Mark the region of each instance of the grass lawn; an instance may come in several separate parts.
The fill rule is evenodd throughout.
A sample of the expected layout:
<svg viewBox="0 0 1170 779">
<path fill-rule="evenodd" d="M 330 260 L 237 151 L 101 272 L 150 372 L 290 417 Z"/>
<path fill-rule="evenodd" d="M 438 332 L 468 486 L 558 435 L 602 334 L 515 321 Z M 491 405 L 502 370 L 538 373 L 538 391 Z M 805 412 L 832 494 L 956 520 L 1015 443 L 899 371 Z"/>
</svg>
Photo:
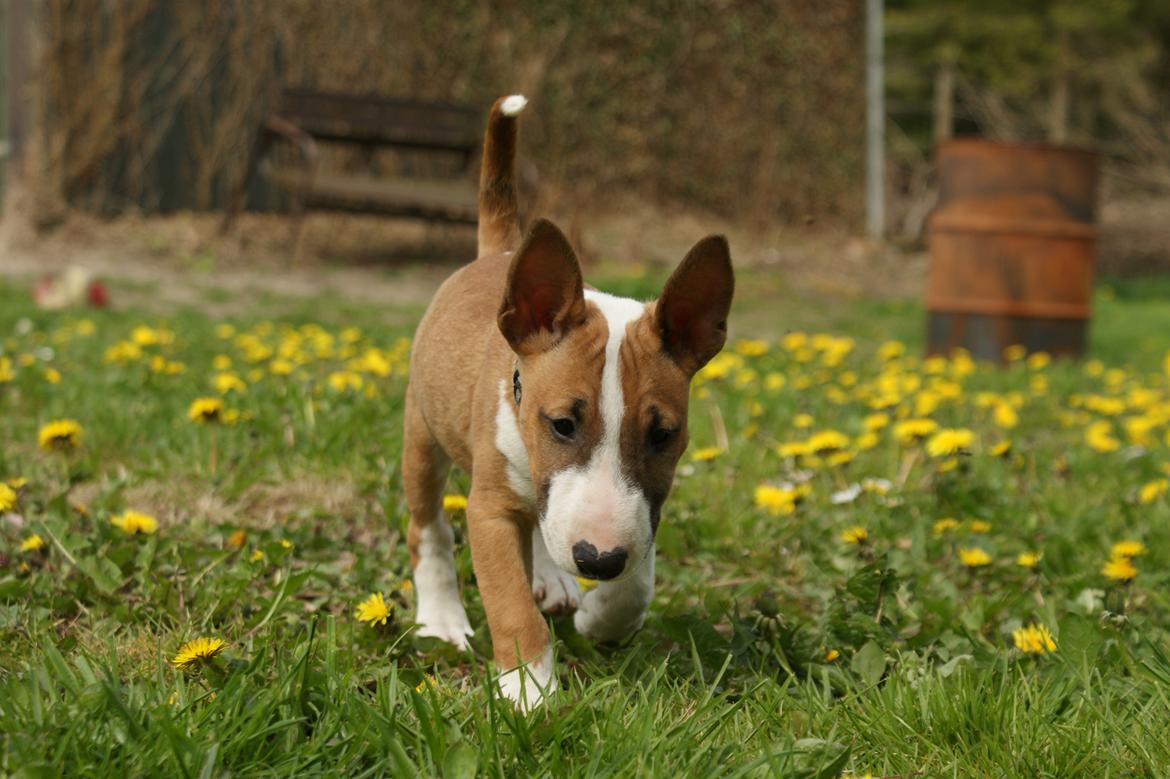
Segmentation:
<svg viewBox="0 0 1170 779">
<path fill-rule="evenodd" d="M 134 311 L 37 313 L 22 288 L 0 281 L 0 648 L 0 774 L 22 776 L 415 775 L 482 776 L 1162 776 L 1170 765 L 1170 598 L 1170 391 L 1163 357 L 1170 348 L 1170 309 L 1166 285 L 1118 284 L 1099 296 L 1091 363 L 1051 363 L 1037 354 L 1001 370 L 963 360 L 920 360 L 922 311 L 913 304 L 803 299 L 766 275 L 743 274 L 732 344 L 698 377 L 692 403 L 692 436 L 658 535 L 659 588 L 646 627 L 623 648 L 596 647 L 576 636 L 568 619 L 554 621 L 562 692 L 526 717 L 486 694 L 489 641 L 466 547 L 456 557 L 475 634 L 471 656 L 414 635 L 399 465 L 400 417 L 410 330 L 384 311 L 319 300 L 219 321 L 188 310 L 164 320 Z M 204 636 L 227 644 L 182 668 L 174 662 L 184 643 Z M 392 609 L 384 626 L 358 621 L 357 604 L 380 592 Z M 652 273 L 599 284 L 629 294 L 652 295 L 661 280 Z M 80 425 L 80 435 L 44 425 L 64 418 Z M 448 491 L 466 494 L 466 475 L 455 474 Z M 191 421 L 200 397 L 208 423 Z"/>
</svg>

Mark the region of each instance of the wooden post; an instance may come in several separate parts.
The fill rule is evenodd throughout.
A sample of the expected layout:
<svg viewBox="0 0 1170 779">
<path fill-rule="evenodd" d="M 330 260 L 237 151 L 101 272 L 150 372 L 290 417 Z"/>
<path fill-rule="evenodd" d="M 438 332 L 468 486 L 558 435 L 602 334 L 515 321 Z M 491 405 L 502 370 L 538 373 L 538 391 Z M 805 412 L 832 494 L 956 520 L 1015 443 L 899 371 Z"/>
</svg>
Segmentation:
<svg viewBox="0 0 1170 779">
<path fill-rule="evenodd" d="M 884 103 L 883 0 L 866 0 L 866 63 L 866 115 L 866 200 L 867 232 L 871 238 L 879 240 L 883 237 L 885 221 L 884 184 L 884 128 L 885 114 Z"/>
<path fill-rule="evenodd" d="M 1057 144 L 1067 143 L 1069 135 L 1069 118 L 1071 97 L 1070 46 L 1068 33 L 1063 31 L 1059 34 L 1057 59 L 1052 94 L 1050 99 L 1048 123 L 1048 140 Z"/>
<path fill-rule="evenodd" d="M 942 60 L 935 71 L 934 86 L 934 141 L 936 145 L 951 139 L 954 132 L 954 98 L 956 74 L 954 62 L 948 60 Z"/>
</svg>

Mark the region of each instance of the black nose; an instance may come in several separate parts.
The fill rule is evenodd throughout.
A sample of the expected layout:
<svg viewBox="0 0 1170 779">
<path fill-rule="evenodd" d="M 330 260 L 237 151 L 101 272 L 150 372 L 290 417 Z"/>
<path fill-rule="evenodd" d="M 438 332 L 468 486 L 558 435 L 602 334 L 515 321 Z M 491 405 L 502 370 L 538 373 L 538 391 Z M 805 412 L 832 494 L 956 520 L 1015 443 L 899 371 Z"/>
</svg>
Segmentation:
<svg viewBox="0 0 1170 779">
<path fill-rule="evenodd" d="M 591 542 L 579 541 L 573 547 L 573 553 L 574 561 L 582 575 L 588 578 L 602 580 L 612 579 L 619 575 L 624 568 L 628 555 L 625 549 L 619 547 L 600 554 Z"/>
</svg>

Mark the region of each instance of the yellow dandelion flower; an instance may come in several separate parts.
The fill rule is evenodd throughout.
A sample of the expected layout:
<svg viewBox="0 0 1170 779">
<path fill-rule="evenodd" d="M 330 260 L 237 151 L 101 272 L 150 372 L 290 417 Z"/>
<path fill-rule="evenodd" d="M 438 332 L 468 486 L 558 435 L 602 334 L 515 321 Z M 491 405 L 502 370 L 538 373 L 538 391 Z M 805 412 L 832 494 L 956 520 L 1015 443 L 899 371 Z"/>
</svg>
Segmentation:
<svg viewBox="0 0 1170 779">
<path fill-rule="evenodd" d="M 599 583 L 597 580 L 587 579 L 583 577 L 575 577 L 581 592 L 583 594 L 596 587 Z"/>
<path fill-rule="evenodd" d="M 128 535 L 141 534 L 154 534 L 158 528 L 157 520 L 152 516 L 132 510 L 128 510 L 111 518 L 111 523 Z"/>
<path fill-rule="evenodd" d="M 1017 555 L 1015 562 L 1017 566 L 1029 569 L 1035 569 L 1043 555 L 1035 552 L 1022 552 Z"/>
<path fill-rule="evenodd" d="M 782 374 L 778 372 L 769 372 L 764 379 L 764 386 L 767 391 L 774 392 L 780 390 L 786 385 L 786 377 Z"/>
<path fill-rule="evenodd" d="M 999 427 L 1005 429 L 1010 429 L 1014 428 L 1018 425 L 1019 419 L 1018 414 L 1013 406 L 1005 402 L 997 402 L 994 407 L 993 412 L 993 421 Z"/>
<path fill-rule="evenodd" d="M 986 566 L 991 563 L 991 559 L 987 552 L 980 548 L 976 547 L 958 548 L 958 555 L 962 564 L 966 567 L 971 568 Z"/>
<path fill-rule="evenodd" d="M 159 344 L 162 340 L 159 332 L 145 325 L 137 325 L 131 332 L 131 341 L 141 346 L 149 346 Z"/>
<path fill-rule="evenodd" d="M 704 462 L 712 460 L 723 454 L 723 450 L 719 447 L 714 446 L 710 447 L 703 447 L 693 452 L 691 459 L 696 462 Z"/>
<path fill-rule="evenodd" d="M 856 457 L 856 452 L 852 451 L 839 451 L 828 455 L 825 459 L 825 463 L 830 467 L 837 467 L 845 465 L 853 461 Z"/>
<path fill-rule="evenodd" d="M 868 533 L 865 528 L 858 526 L 853 526 L 842 531 L 839 537 L 845 543 L 849 544 L 860 545 L 867 541 L 868 537 Z"/>
<path fill-rule="evenodd" d="M 288 360 L 281 358 L 273 360 L 269 365 L 269 370 L 273 375 L 280 376 L 287 376 L 292 374 L 296 366 Z"/>
<path fill-rule="evenodd" d="M 837 430 L 824 430 L 815 433 L 809 437 L 806 443 L 808 449 L 811 453 L 822 455 L 842 450 L 849 446 L 850 438 Z"/>
<path fill-rule="evenodd" d="M 699 371 L 696 378 L 701 381 L 710 381 L 724 379 L 733 371 L 742 367 L 743 361 L 742 357 L 724 351 L 718 355 Z"/>
<path fill-rule="evenodd" d="M 1012 446 L 1012 442 L 1006 439 L 997 443 L 990 448 L 989 453 L 994 457 L 1003 457 L 1010 453 Z"/>
<path fill-rule="evenodd" d="M 227 542 L 228 545 L 233 548 L 238 549 L 243 547 L 246 541 L 246 532 L 242 529 L 237 529 L 228 537 Z"/>
<path fill-rule="evenodd" d="M 769 347 L 767 342 L 762 340 L 738 340 L 735 344 L 735 351 L 739 354 L 746 357 L 756 357 L 761 356 L 767 353 Z"/>
<path fill-rule="evenodd" d="M 1116 558 L 1131 558 L 1145 554 L 1146 548 L 1144 544 L 1135 540 L 1124 540 L 1114 544 L 1111 548 L 1111 557 Z"/>
<path fill-rule="evenodd" d="M 60 419 L 51 421 L 43 426 L 38 433 L 38 443 L 41 448 L 47 451 L 71 451 L 79 445 L 84 430 L 79 423 L 70 419 Z"/>
<path fill-rule="evenodd" d="M 21 543 L 20 548 L 20 552 L 32 552 L 39 551 L 45 547 L 45 542 L 42 537 L 37 534 L 32 534 L 24 539 Z"/>
<path fill-rule="evenodd" d="M 971 519 L 968 523 L 968 529 L 971 533 L 978 534 L 984 534 L 990 532 L 992 527 L 991 523 L 984 520 L 976 519 Z"/>
<path fill-rule="evenodd" d="M 779 456 L 786 458 L 803 456 L 812 453 L 806 441 L 794 441 L 780 444 L 776 450 Z"/>
<path fill-rule="evenodd" d="M 914 418 L 897 423 L 893 429 L 894 437 L 904 446 L 910 446 L 928 437 L 937 431 L 939 426 L 934 420 L 923 418 Z"/>
<path fill-rule="evenodd" d="M 878 349 L 877 354 L 880 360 L 884 362 L 888 362 L 904 355 L 907 347 L 902 342 L 890 340 L 883 343 Z"/>
<path fill-rule="evenodd" d="M 948 428 L 937 431 L 929 440 L 926 445 L 927 452 L 930 456 L 935 458 L 955 455 L 959 453 L 969 451 L 975 440 L 975 433 L 969 429 Z"/>
<path fill-rule="evenodd" d="M 792 421 L 793 427 L 800 429 L 806 429 L 812 426 L 815 422 L 813 416 L 806 413 L 802 413 L 794 416 Z"/>
<path fill-rule="evenodd" d="M 215 374 L 212 378 L 211 383 L 215 390 L 222 395 L 232 392 L 239 394 L 245 393 L 247 385 L 239 376 L 232 372 L 228 371 Z"/>
<path fill-rule="evenodd" d="M 187 415 L 189 420 L 198 424 L 209 424 L 221 422 L 224 411 L 224 404 L 219 398 L 203 397 L 193 401 L 188 410 Z"/>
<path fill-rule="evenodd" d="M 423 679 L 415 688 L 416 693 L 421 693 L 428 688 L 433 689 L 438 688 L 438 683 L 435 677 L 428 673 L 424 673 Z"/>
<path fill-rule="evenodd" d="M 798 331 L 794 331 L 787 334 L 782 338 L 781 343 L 782 347 L 788 351 L 793 351 L 805 348 L 808 343 L 809 339 L 806 333 Z"/>
<path fill-rule="evenodd" d="M 1056 643 L 1048 628 L 1044 625 L 1039 623 L 1028 625 L 1014 630 L 1012 634 L 1014 644 L 1017 649 L 1026 654 L 1045 654 L 1054 652 L 1058 649 Z"/>
<path fill-rule="evenodd" d="M 880 430 L 889 425 L 890 421 L 889 414 L 882 412 L 875 412 L 864 417 L 863 422 L 863 426 L 866 431 L 872 432 Z"/>
<path fill-rule="evenodd" d="M 187 669 L 199 663 L 209 661 L 217 656 L 228 646 L 226 642 L 218 638 L 201 637 L 188 642 L 181 646 L 171 662 L 176 668 Z"/>
<path fill-rule="evenodd" d="M 6 483 L 0 482 L 0 513 L 9 511 L 15 507 L 17 499 L 16 490 Z"/>
<path fill-rule="evenodd" d="M 281 539 L 279 543 L 282 548 L 286 550 L 291 550 L 295 547 L 293 543 L 287 539 Z"/>
<path fill-rule="evenodd" d="M 414 588 L 412 580 L 406 578 L 401 584 L 398 589 L 399 592 L 403 594 L 408 594 L 412 592 Z"/>
<path fill-rule="evenodd" d="M 327 382 L 331 389 L 339 393 L 345 392 L 351 390 L 356 391 L 360 391 L 363 387 L 365 383 L 360 374 L 350 371 L 338 371 L 330 373 L 327 378 Z"/>
<path fill-rule="evenodd" d="M 833 662 L 840 657 L 840 652 L 835 649 L 829 649 L 824 656 L 824 662 L 829 663 Z"/>
<path fill-rule="evenodd" d="M 936 462 L 935 469 L 937 473 L 942 474 L 954 471 L 959 467 L 959 460 L 955 457 L 951 457 Z"/>
<path fill-rule="evenodd" d="M 1127 583 L 1133 580 L 1139 573 L 1129 557 L 1113 557 L 1106 562 L 1101 570 L 1102 575 L 1111 580 Z"/>
<path fill-rule="evenodd" d="M 1050 354 L 1042 351 L 1037 351 L 1028 356 L 1026 363 L 1028 368 L 1034 370 L 1042 370 L 1051 364 L 1052 358 Z"/>
<path fill-rule="evenodd" d="M 1003 351 L 1004 360 L 1008 362 L 1017 362 L 1025 358 L 1027 354 L 1027 348 L 1022 345 L 1016 344 L 1006 347 Z"/>
<path fill-rule="evenodd" d="M 958 529 L 961 523 L 956 519 L 947 517 L 939 519 L 934 522 L 932 526 L 932 531 L 935 536 L 940 536 L 948 532 Z"/>
<path fill-rule="evenodd" d="M 462 513 L 466 511 L 468 503 L 467 496 L 456 494 L 448 494 L 443 496 L 443 507 L 444 511 L 450 514 Z"/>
<path fill-rule="evenodd" d="M 754 493 L 754 499 L 755 505 L 766 510 L 774 516 L 792 514 L 795 510 L 799 497 L 797 490 L 790 488 L 783 488 L 765 484 L 757 486 Z"/>
<path fill-rule="evenodd" d="M 115 344 L 106 349 L 104 356 L 104 360 L 109 363 L 126 363 L 138 360 L 142 357 L 142 348 L 133 342 L 124 341 Z"/>
<path fill-rule="evenodd" d="M 1107 453 L 1115 451 L 1121 447 L 1121 442 L 1113 434 L 1112 426 L 1110 422 L 1102 420 L 1091 424 L 1086 428 L 1085 437 L 1086 443 L 1095 451 L 1101 453 Z"/>
<path fill-rule="evenodd" d="M 854 442 L 856 448 L 860 451 L 866 451 L 874 448 L 879 444 L 880 440 L 878 434 L 874 432 L 867 432 L 857 437 Z"/>
<path fill-rule="evenodd" d="M 1157 479 L 1142 486 L 1139 492 L 1139 503 L 1143 505 L 1148 505 L 1152 503 L 1167 492 L 1170 487 L 1170 480 L 1164 479 Z"/>
<path fill-rule="evenodd" d="M 259 549 L 255 549 L 249 557 L 249 561 L 253 563 L 257 563 L 262 562 L 265 558 L 265 553 Z"/>
<path fill-rule="evenodd" d="M 390 614 L 391 608 L 387 603 L 382 593 L 378 592 L 372 594 L 358 605 L 354 617 L 359 621 L 367 623 L 371 626 L 386 624 Z"/>
</svg>

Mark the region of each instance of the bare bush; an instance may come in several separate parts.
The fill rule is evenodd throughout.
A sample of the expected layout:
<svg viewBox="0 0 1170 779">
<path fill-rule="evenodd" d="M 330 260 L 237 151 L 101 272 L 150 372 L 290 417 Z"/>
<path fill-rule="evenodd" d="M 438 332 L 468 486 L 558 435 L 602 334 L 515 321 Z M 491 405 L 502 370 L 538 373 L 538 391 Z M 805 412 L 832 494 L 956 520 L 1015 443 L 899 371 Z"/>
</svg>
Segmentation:
<svg viewBox="0 0 1170 779">
<path fill-rule="evenodd" d="M 856 220 L 862 151 L 861 26 L 858 4 L 844 0 L 701 0 L 626 4 L 529 0 L 395 0 L 272 0 L 268 2 L 156 0 L 48 0 L 43 81 L 50 106 L 44 129 L 53 169 L 68 203 L 103 212 L 218 207 L 238 177 L 266 102 L 280 83 L 341 91 L 379 93 L 487 105 L 498 94 L 523 90 L 537 108 L 526 119 L 526 150 L 540 170 L 545 192 L 566 207 L 596 206 L 630 198 L 685 205 L 765 221 Z"/>
</svg>

